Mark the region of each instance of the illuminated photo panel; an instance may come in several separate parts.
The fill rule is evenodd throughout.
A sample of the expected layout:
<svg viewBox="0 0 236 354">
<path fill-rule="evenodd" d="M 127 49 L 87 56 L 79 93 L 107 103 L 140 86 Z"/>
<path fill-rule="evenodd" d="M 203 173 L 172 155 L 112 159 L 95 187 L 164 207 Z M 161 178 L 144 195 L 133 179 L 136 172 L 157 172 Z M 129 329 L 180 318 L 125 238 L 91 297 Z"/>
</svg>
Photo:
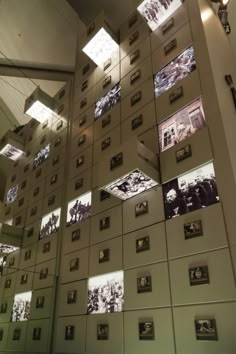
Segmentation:
<svg viewBox="0 0 236 354">
<path fill-rule="evenodd" d="M 19 247 L 17 247 L 5 244 L 0 243 L 0 253 L 7 254 L 11 253 L 19 249 Z"/>
<path fill-rule="evenodd" d="M 12 312 L 11 317 L 11 322 L 13 322 L 24 321 L 29 320 L 30 314 L 30 307 L 31 303 L 32 293 L 30 290 L 29 292 L 21 293 L 15 295 L 14 300 Z"/>
<path fill-rule="evenodd" d="M 199 130 L 205 127 L 205 117 L 202 104 L 202 100 L 198 99 L 173 115 L 158 125 L 159 138 L 160 148 L 161 152 L 166 150 L 189 137 Z"/>
<path fill-rule="evenodd" d="M 61 208 L 58 208 L 44 216 L 42 219 L 40 231 L 39 239 L 43 239 L 49 236 L 53 233 L 58 231 L 59 229 L 60 224 Z"/>
<path fill-rule="evenodd" d="M 114 106 L 118 103 L 120 102 L 121 96 L 121 88 L 120 83 L 118 83 L 105 95 L 96 102 L 95 107 L 95 119 L 97 119 L 102 115 L 108 111 Z"/>
<path fill-rule="evenodd" d="M 37 168 L 39 166 L 46 160 L 48 159 L 50 150 L 50 144 L 47 145 L 38 152 L 35 156 L 33 162 L 33 170 Z"/>
<path fill-rule="evenodd" d="M 15 185 L 15 186 L 9 189 L 6 196 L 6 204 L 9 204 L 15 201 L 17 197 L 18 187 L 18 185 Z"/>
<path fill-rule="evenodd" d="M 177 83 L 176 82 L 183 79 L 196 69 L 196 62 L 195 57 L 194 50 L 192 46 L 191 46 L 185 50 L 168 64 L 154 75 L 154 87 L 156 98 L 168 90 Z"/>
<path fill-rule="evenodd" d="M 99 66 L 106 62 L 119 47 L 118 45 L 106 30 L 102 27 L 96 34 L 83 49 L 83 52 L 92 60 Z"/>
<path fill-rule="evenodd" d="M 216 183 L 214 167 L 212 162 L 198 168 L 175 179 L 163 185 L 163 192 L 165 211 L 165 215 L 166 219 L 170 219 L 208 206 L 216 203 L 219 201 L 219 197 Z"/>
<path fill-rule="evenodd" d="M 8 144 L 4 146 L 4 147 L 0 152 L 0 154 L 12 160 L 17 160 L 22 156 L 24 152 L 21 150 L 9 144 Z"/>
<path fill-rule="evenodd" d="M 92 194 L 93 193 L 89 192 L 85 194 L 78 197 L 74 199 L 68 203 L 67 216 L 67 226 L 69 226 L 72 224 L 78 223 L 86 219 L 91 216 L 91 202 Z"/>
<path fill-rule="evenodd" d="M 88 314 L 110 313 L 119 312 L 123 311 L 124 295 L 124 290 L 123 271 L 117 271 L 119 272 L 110 273 L 94 277 L 88 279 L 88 304 L 87 310 Z"/>
<path fill-rule="evenodd" d="M 135 169 L 126 175 L 120 178 L 108 185 L 102 188 L 102 189 L 111 194 L 112 194 L 120 199 L 125 200 L 150 189 L 158 185 L 158 183 L 149 177 L 141 171 L 139 169 Z"/>
<path fill-rule="evenodd" d="M 182 1 L 180 0 L 144 0 L 139 6 L 137 9 L 144 18 L 146 21 L 151 30 L 153 31 L 157 28 L 170 16 L 182 5 Z"/>
</svg>

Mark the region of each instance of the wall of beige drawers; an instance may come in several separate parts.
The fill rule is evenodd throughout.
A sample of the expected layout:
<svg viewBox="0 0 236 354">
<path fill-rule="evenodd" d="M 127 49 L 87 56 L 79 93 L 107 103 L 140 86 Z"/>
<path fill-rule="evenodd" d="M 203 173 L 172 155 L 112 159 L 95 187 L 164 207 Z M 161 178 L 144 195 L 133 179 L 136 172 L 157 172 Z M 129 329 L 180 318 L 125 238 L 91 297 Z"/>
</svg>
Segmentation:
<svg viewBox="0 0 236 354">
<path fill-rule="evenodd" d="M 98 163 L 115 149 L 135 136 L 157 155 L 160 162 L 161 182 L 167 182 L 210 161 L 217 163 L 211 139 L 211 128 L 208 124 L 209 103 L 202 90 L 202 71 L 198 69 L 204 64 L 197 60 L 197 69 L 158 98 L 154 96 L 153 75 L 186 48 L 193 44 L 197 59 L 201 54 L 201 41 L 206 39 L 191 33 L 196 29 L 196 22 L 189 20 L 189 7 L 194 0 L 186 0 L 173 16 L 174 24 L 164 35 L 160 28 L 151 33 L 139 14 L 133 25 L 129 26 L 129 19 L 123 23 L 120 29 L 120 49 L 112 56 L 110 66 L 104 70 L 95 66 L 82 52 L 78 40 L 77 64 L 73 86 L 68 85 L 56 96 L 57 104 L 53 117 L 46 126 L 31 121 L 23 130 L 28 154 L 12 167 L 6 189 L 19 183 L 18 200 L 4 208 L 4 221 L 13 220 L 13 224 L 32 232 L 25 232 L 22 248 L 9 256 L 0 283 L 0 305 L 7 303 L 7 311 L 0 314 L 0 330 L 4 332 L 0 345 L 0 354 L 11 352 L 19 353 L 51 353 L 110 354 L 156 353 L 185 354 L 234 354 L 236 350 L 235 332 L 236 322 L 236 294 L 235 281 L 224 213 L 224 206 L 221 202 L 165 221 L 162 185 L 122 202 L 114 196 L 101 200 L 101 193 L 98 188 Z M 205 128 L 164 152 L 160 152 L 158 137 L 158 124 L 199 97 L 207 109 Z M 124 309 L 120 313 L 87 314 L 87 294 L 88 278 L 120 270 L 124 271 Z M 92 216 L 85 221 L 66 227 L 67 205 L 71 200 L 92 190 Z M 22 322 L 10 322 L 11 310 L 15 294 L 33 290 L 30 320 Z M 94 119 L 95 102 L 119 81 L 121 85 L 121 101 L 98 119 Z M 42 217 L 58 207 L 62 208 L 60 230 L 44 239 L 39 241 L 39 232 Z M 195 319 L 216 319 L 218 341 L 197 341 L 194 325 Z M 191 287 L 189 280 L 189 268 L 208 265 L 210 283 Z M 204 236 L 187 239 L 184 236 L 184 225 L 201 219 Z M 139 340 L 139 321 L 153 321 L 155 337 L 151 340 Z M 32 164 L 34 155 L 50 142 L 50 158 L 33 171 Z M 152 292 L 137 293 L 137 278 L 149 275 L 152 280 Z M 188 144 L 192 145 L 192 156 L 180 163 L 176 163 L 176 151 Z M 97 325 L 102 323 L 109 324 L 109 340 L 97 340 Z M 136 241 L 149 235 L 150 249 L 140 253 L 136 253 Z M 148 201 L 149 212 L 136 218 L 135 205 Z M 170 105 L 169 95 L 181 85 L 185 94 Z M 100 250 L 110 249 L 110 260 L 100 264 L 98 257 Z M 65 339 L 66 326 L 74 326 L 74 340 Z M 75 303 L 68 304 L 67 299 L 69 291 L 76 291 L 77 299 Z M 100 230 L 100 220 L 109 217 L 110 227 L 105 230 Z M 177 46 L 165 56 L 164 49 L 175 38 Z M 79 269 L 72 272 L 70 268 L 71 260 L 79 258 Z M 42 328 L 40 340 L 33 340 L 33 328 Z M 131 106 L 131 98 L 140 90 L 141 98 L 135 105 Z M 140 126 L 133 130 L 132 123 L 141 114 L 143 118 Z M 140 78 L 131 84 L 130 78 L 138 69 L 141 73 Z M 15 327 L 21 330 L 20 340 L 12 340 Z M 36 308 L 37 297 L 44 297 L 44 308 Z M 71 233 L 80 229 L 80 239 L 73 241 Z M 48 268 L 48 277 L 40 280 L 40 271 Z M 110 137 L 110 145 L 102 150 L 102 142 Z M 27 273 L 27 284 L 21 284 L 21 276 Z M 129 40 L 136 31 L 137 39 L 130 45 Z M 104 88 L 104 82 L 110 75 L 110 84 Z M 79 167 L 77 161 L 81 156 L 85 160 Z M 44 252 L 46 243 L 50 243 L 49 251 Z M 135 61 L 130 60 L 135 53 L 139 53 Z M 5 287 L 7 280 L 11 281 L 9 289 Z M 14 266 L 8 265 L 14 256 Z M 55 176 L 56 182 L 52 184 L 51 179 Z"/>
</svg>

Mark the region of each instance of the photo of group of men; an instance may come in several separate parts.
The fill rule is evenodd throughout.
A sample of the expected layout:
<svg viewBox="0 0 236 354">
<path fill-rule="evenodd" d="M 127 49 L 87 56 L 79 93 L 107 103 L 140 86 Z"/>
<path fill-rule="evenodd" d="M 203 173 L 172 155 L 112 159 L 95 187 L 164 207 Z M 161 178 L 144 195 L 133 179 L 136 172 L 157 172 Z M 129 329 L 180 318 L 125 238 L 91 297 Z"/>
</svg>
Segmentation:
<svg viewBox="0 0 236 354">
<path fill-rule="evenodd" d="M 32 291 L 18 294 L 15 295 L 13 307 L 11 317 L 11 322 L 24 321 L 28 320 L 30 315 L 30 307 L 32 295 Z"/>
<path fill-rule="evenodd" d="M 217 188 L 213 163 L 210 163 L 171 181 L 163 185 L 163 189 L 165 210 L 165 215 L 166 219 L 174 218 L 174 217 L 185 214 L 189 212 L 203 208 L 218 202 L 219 198 Z"/>
<path fill-rule="evenodd" d="M 96 102 L 95 109 L 95 119 L 97 119 L 102 115 L 108 111 L 115 105 L 120 102 L 121 96 L 121 88 L 120 83 L 118 83 L 105 95 Z"/>
<path fill-rule="evenodd" d="M 43 217 L 42 221 L 41 226 L 40 232 L 39 239 L 43 239 L 49 236 L 53 233 L 58 231 L 60 224 L 60 222 L 61 208 L 59 208 L 57 209 Z"/>
<path fill-rule="evenodd" d="M 81 222 L 91 216 L 91 192 L 89 192 L 79 197 L 74 199 L 70 202 L 68 203 L 67 216 L 67 226 L 69 226 L 76 223 Z"/>
<path fill-rule="evenodd" d="M 47 145 L 38 152 L 35 156 L 33 162 L 33 170 L 35 169 L 45 161 L 49 156 L 50 148 L 50 144 Z"/>
</svg>

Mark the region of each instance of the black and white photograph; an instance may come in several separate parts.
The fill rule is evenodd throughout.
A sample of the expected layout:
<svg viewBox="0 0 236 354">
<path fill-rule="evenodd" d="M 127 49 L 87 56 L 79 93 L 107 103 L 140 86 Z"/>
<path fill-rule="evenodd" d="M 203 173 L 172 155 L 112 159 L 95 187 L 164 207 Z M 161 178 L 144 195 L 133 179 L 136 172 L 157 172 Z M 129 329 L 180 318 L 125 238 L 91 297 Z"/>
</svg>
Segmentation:
<svg viewBox="0 0 236 354">
<path fill-rule="evenodd" d="M 75 290 L 70 290 L 69 292 L 68 290 L 67 299 L 67 304 L 71 304 L 76 303 L 77 299 L 77 291 Z"/>
<path fill-rule="evenodd" d="M 30 290 L 29 292 L 21 293 L 15 295 L 14 300 L 11 317 L 11 322 L 13 322 L 24 321 L 29 320 L 30 314 L 30 307 L 31 303 L 32 293 Z"/>
<path fill-rule="evenodd" d="M 170 104 L 174 103 L 177 99 L 181 98 L 184 94 L 183 87 L 181 86 L 179 87 L 178 87 L 169 94 L 169 100 Z"/>
<path fill-rule="evenodd" d="M 196 336 L 197 340 L 205 340 L 210 341 L 208 340 L 217 341 L 218 339 L 218 337 L 216 323 L 215 319 L 198 319 L 196 320 L 195 321 L 195 328 Z"/>
<path fill-rule="evenodd" d="M 70 268 L 69 266 L 70 272 L 72 272 L 78 270 L 79 270 L 80 260 L 78 257 L 74 257 L 76 258 L 72 258 L 70 261 Z"/>
<path fill-rule="evenodd" d="M 108 340 L 109 336 L 109 325 L 107 324 L 98 324 L 97 327 L 97 340 Z"/>
<path fill-rule="evenodd" d="M 109 147 L 111 144 L 111 137 L 107 137 L 106 139 L 102 141 L 101 145 L 101 149 L 102 151 Z"/>
<path fill-rule="evenodd" d="M 44 296 L 38 296 L 36 300 L 36 307 L 37 309 L 45 307 L 44 306 L 44 300 L 45 300 Z"/>
<path fill-rule="evenodd" d="M 149 236 L 145 236 L 145 237 L 140 238 L 136 240 L 136 253 L 139 253 L 145 251 L 150 250 L 150 241 Z"/>
<path fill-rule="evenodd" d="M 33 170 L 37 168 L 39 166 L 45 161 L 48 159 L 50 151 L 50 144 L 47 145 L 38 152 L 35 156 L 33 162 Z"/>
<path fill-rule="evenodd" d="M 20 340 L 21 330 L 20 328 L 15 328 L 13 332 L 13 338 L 11 339 L 16 340 Z"/>
<path fill-rule="evenodd" d="M 131 95 L 130 102 L 131 106 L 133 106 L 137 103 L 142 99 L 142 91 L 140 90 L 137 92 L 132 96 Z"/>
<path fill-rule="evenodd" d="M 78 197 L 74 199 L 68 203 L 67 216 L 67 226 L 69 226 L 73 224 L 81 222 L 91 216 L 91 202 L 92 194 L 93 193 L 89 192 L 85 194 Z"/>
<path fill-rule="evenodd" d="M 208 266 L 197 266 L 199 267 L 195 267 L 189 268 L 189 275 L 190 285 L 193 286 L 201 285 L 210 283 L 208 270 Z"/>
<path fill-rule="evenodd" d="M 148 201 L 145 201 L 141 202 L 135 205 L 135 216 L 138 217 L 144 214 L 148 213 Z"/>
<path fill-rule="evenodd" d="M 15 257 L 11 257 L 9 260 L 8 265 L 9 267 L 13 267 L 15 263 Z"/>
<path fill-rule="evenodd" d="M 123 164 L 123 153 L 121 153 L 123 152 L 119 153 L 111 158 L 110 161 L 110 170 L 112 170 L 117 167 Z"/>
<path fill-rule="evenodd" d="M 40 271 L 39 275 L 39 279 L 42 280 L 47 278 L 48 274 L 48 268 L 42 268 Z"/>
<path fill-rule="evenodd" d="M 183 79 L 192 72 L 196 69 L 196 62 L 195 57 L 194 50 L 192 46 L 191 46 L 185 50 L 168 64 L 154 75 L 154 87 L 156 98 L 168 90 L 176 84 L 176 82 Z"/>
<path fill-rule="evenodd" d="M 43 239 L 49 236 L 53 233 L 57 232 L 59 229 L 60 224 L 61 208 L 58 208 L 53 211 L 45 215 L 42 219 L 41 225 L 40 229 L 39 240 Z"/>
<path fill-rule="evenodd" d="M 51 242 L 48 242 L 44 243 L 42 251 L 42 253 L 46 253 L 50 252 L 51 244 Z"/>
<path fill-rule="evenodd" d="M 31 249 L 27 250 L 24 254 L 24 260 L 26 261 L 30 259 L 31 257 Z"/>
<path fill-rule="evenodd" d="M 214 204 L 219 202 L 219 198 L 216 181 L 214 168 L 213 163 L 209 163 L 202 166 L 167 183 L 163 185 L 163 191 L 165 211 L 165 215 L 166 219 L 173 218 Z"/>
<path fill-rule="evenodd" d="M 83 180 L 84 182 L 83 178 L 78 179 L 75 183 L 75 188 L 73 189 L 77 190 L 83 186 Z"/>
<path fill-rule="evenodd" d="M 74 339 L 75 331 L 75 327 L 71 325 L 69 325 L 65 327 L 65 340 L 72 340 Z"/>
<path fill-rule="evenodd" d="M 120 102 L 121 96 L 121 88 L 120 83 L 118 83 L 101 98 L 96 102 L 95 107 L 95 120 L 97 119 L 112 108 L 114 106 L 118 103 Z"/>
<path fill-rule="evenodd" d="M 0 313 L 3 314 L 7 312 L 7 307 L 8 307 L 7 303 L 2 303 L 0 309 Z"/>
<path fill-rule="evenodd" d="M 21 285 L 27 284 L 28 276 L 28 275 L 29 274 L 26 273 L 22 274 L 20 282 Z"/>
<path fill-rule="evenodd" d="M 18 160 L 24 153 L 23 151 L 9 144 L 6 144 L 2 150 L 0 151 L 0 155 L 2 155 L 14 161 Z"/>
<path fill-rule="evenodd" d="M 124 293 L 123 271 L 117 271 L 119 272 L 110 273 L 90 278 L 89 277 L 88 284 L 88 301 L 87 310 L 88 314 L 110 313 L 119 312 L 123 311 Z"/>
<path fill-rule="evenodd" d="M 158 126 L 159 140 L 160 148 L 161 152 L 166 150 L 177 144 L 182 141 L 188 138 L 195 133 L 206 126 L 205 120 L 205 116 L 204 112 L 201 97 L 162 122 Z"/>
<path fill-rule="evenodd" d="M 176 162 L 178 163 L 186 159 L 187 158 L 192 156 L 192 151 L 191 146 L 192 145 L 188 144 L 186 145 L 182 148 L 176 151 L 175 156 L 176 154 Z"/>
<path fill-rule="evenodd" d="M 19 247 L 17 247 L 5 244 L 0 243 L 0 253 L 7 254 L 11 253 L 19 249 Z"/>
<path fill-rule="evenodd" d="M 134 118 L 131 123 L 132 130 L 135 130 L 136 129 L 143 124 L 143 116 L 141 113 L 140 115 Z"/>
<path fill-rule="evenodd" d="M 110 228 L 110 217 L 105 217 L 101 219 L 100 219 L 99 223 L 99 227 L 100 231 L 105 230 L 109 228 Z"/>
<path fill-rule="evenodd" d="M 18 189 L 18 184 L 16 185 L 15 186 L 10 188 L 7 193 L 6 198 L 6 204 L 9 204 L 15 201 L 17 197 Z"/>
<path fill-rule="evenodd" d="M 0 329 L 0 341 L 4 340 L 3 339 L 3 335 L 4 333 L 3 329 Z"/>
<path fill-rule="evenodd" d="M 142 340 L 154 340 L 154 323 L 151 321 L 145 321 L 143 322 L 139 322 L 139 339 Z"/>
<path fill-rule="evenodd" d="M 58 179 L 58 175 L 56 174 L 52 176 L 50 180 L 50 185 L 52 185 L 56 183 Z"/>
<path fill-rule="evenodd" d="M 141 293 L 152 292 L 152 280 L 151 276 L 142 276 L 137 278 L 137 293 Z"/>
<path fill-rule="evenodd" d="M 77 229 L 72 232 L 71 237 L 72 242 L 79 240 L 80 240 L 80 229 Z"/>
<path fill-rule="evenodd" d="M 139 6 L 137 9 L 144 18 L 152 31 L 156 30 L 165 20 L 169 17 L 182 5 L 182 1 L 180 0 L 144 0 Z"/>
<path fill-rule="evenodd" d="M 100 250 L 99 253 L 99 263 L 103 263 L 109 261 L 110 259 L 110 249 L 103 249 L 105 250 Z"/>
<path fill-rule="evenodd" d="M 184 235 L 186 240 L 197 237 L 202 236 L 203 236 L 203 231 L 202 224 L 201 220 L 197 220 L 192 222 L 184 224 Z"/>
<path fill-rule="evenodd" d="M 9 289 L 11 286 L 11 279 L 6 279 L 5 284 L 5 289 Z"/>
<path fill-rule="evenodd" d="M 141 171 L 137 169 L 120 178 L 108 185 L 103 188 L 104 190 L 120 199 L 125 200 L 126 200 L 134 196 L 150 189 L 158 185 L 158 183 L 149 177 Z"/>
<path fill-rule="evenodd" d="M 77 168 L 82 165 L 83 165 L 85 157 L 84 159 L 84 155 L 80 156 L 76 161 L 76 166 Z"/>
<path fill-rule="evenodd" d="M 34 327 L 33 332 L 32 339 L 35 340 L 40 340 L 41 338 L 41 328 L 39 327 L 35 328 Z"/>
</svg>

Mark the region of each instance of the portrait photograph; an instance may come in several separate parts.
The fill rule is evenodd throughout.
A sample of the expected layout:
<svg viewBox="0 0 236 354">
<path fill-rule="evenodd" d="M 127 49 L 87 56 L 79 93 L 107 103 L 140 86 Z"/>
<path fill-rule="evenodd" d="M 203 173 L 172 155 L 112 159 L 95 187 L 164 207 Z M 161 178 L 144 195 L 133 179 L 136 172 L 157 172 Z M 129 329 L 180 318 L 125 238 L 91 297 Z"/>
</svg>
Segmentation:
<svg viewBox="0 0 236 354">
<path fill-rule="evenodd" d="M 76 229 L 78 230 L 74 230 L 71 235 L 71 238 L 72 242 L 79 240 L 80 240 L 80 229 Z"/>
<path fill-rule="evenodd" d="M 72 340 L 74 339 L 75 331 L 75 327 L 70 325 L 69 325 L 65 327 L 65 340 Z"/>
<path fill-rule="evenodd" d="M 97 340 L 108 340 L 109 336 L 109 328 L 108 324 L 98 324 L 97 327 Z"/>
<path fill-rule="evenodd" d="M 201 220 L 197 220 L 192 222 L 184 224 L 184 233 L 186 241 L 188 239 L 189 239 L 201 236 L 203 236 L 203 231 L 202 224 Z"/>
<path fill-rule="evenodd" d="M 110 217 L 107 217 L 100 219 L 99 226 L 100 231 L 110 228 Z"/>
<path fill-rule="evenodd" d="M 196 336 L 197 340 L 205 340 L 210 341 L 208 340 L 217 341 L 218 339 L 216 323 L 215 319 L 198 319 L 196 320 L 195 321 L 195 328 Z"/>
<path fill-rule="evenodd" d="M 36 308 L 43 308 L 44 306 L 44 296 L 38 296 L 36 300 Z"/>
<path fill-rule="evenodd" d="M 22 285 L 27 283 L 28 275 L 27 273 L 23 274 L 21 277 L 20 284 Z"/>
<path fill-rule="evenodd" d="M 75 290 L 70 290 L 69 292 L 68 290 L 67 300 L 67 304 L 71 304 L 76 303 L 77 297 L 77 291 Z"/>
<path fill-rule="evenodd" d="M 135 216 L 138 217 L 144 214 L 148 213 L 148 201 L 143 201 L 145 202 L 141 202 L 135 205 Z"/>
<path fill-rule="evenodd" d="M 139 339 L 142 340 L 154 340 L 154 323 L 151 321 L 144 321 L 139 323 Z"/>
<path fill-rule="evenodd" d="M 32 339 L 35 340 L 40 340 L 41 338 L 41 328 L 34 328 L 33 331 Z"/>
<path fill-rule="evenodd" d="M 152 292 L 152 280 L 151 276 L 142 276 L 137 278 L 137 293 L 141 293 Z"/>
<path fill-rule="evenodd" d="M 105 250 L 100 250 L 99 253 L 99 263 L 103 263 L 109 261 L 110 259 L 110 249 L 103 249 Z"/>
<path fill-rule="evenodd" d="M 78 257 L 74 258 L 70 260 L 70 272 L 71 272 L 75 271 L 79 269 L 79 265 L 80 261 Z"/>
<path fill-rule="evenodd" d="M 51 244 L 51 242 L 46 242 L 45 244 L 44 242 L 43 249 L 43 253 L 47 253 L 50 252 Z"/>
<path fill-rule="evenodd" d="M 145 236 L 145 237 L 140 238 L 136 240 L 136 253 L 138 253 L 149 250 L 150 248 L 150 241 L 149 236 Z"/>
<path fill-rule="evenodd" d="M 6 197 L 6 204 L 8 204 L 12 203 L 16 200 L 18 191 L 18 184 L 8 190 Z"/>
<path fill-rule="evenodd" d="M 210 283 L 209 279 L 208 266 L 197 266 L 199 267 L 195 267 L 189 268 L 189 275 L 190 285 L 193 286 L 199 285 L 208 284 Z"/>
<path fill-rule="evenodd" d="M 46 279 L 48 275 L 48 268 L 43 268 L 40 270 L 39 279 L 41 280 Z"/>
</svg>

